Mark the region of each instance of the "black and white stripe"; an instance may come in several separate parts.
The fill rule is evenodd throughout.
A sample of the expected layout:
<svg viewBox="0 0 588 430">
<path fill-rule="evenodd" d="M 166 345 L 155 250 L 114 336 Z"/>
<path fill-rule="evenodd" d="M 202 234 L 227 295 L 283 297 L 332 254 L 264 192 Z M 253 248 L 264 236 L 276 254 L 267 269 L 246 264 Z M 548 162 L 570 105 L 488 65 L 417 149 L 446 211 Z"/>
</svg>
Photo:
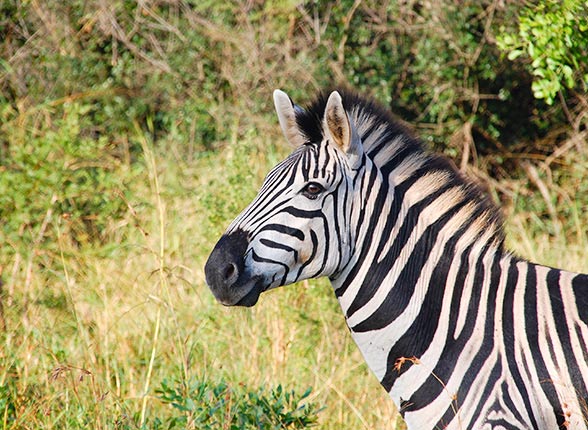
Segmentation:
<svg viewBox="0 0 588 430">
<path fill-rule="evenodd" d="M 322 95 L 307 110 L 294 105 L 283 92 L 275 91 L 274 100 L 284 135 L 298 149 L 269 173 L 257 197 L 232 223 L 213 251 L 206 266 L 207 281 L 218 300 L 227 305 L 254 305 L 262 291 L 309 278 L 329 276 L 353 337 L 374 374 L 389 393 L 403 415 L 409 429 L 588 429 L 588 277 L 523 261 L 505 250 L 500 213 L 474 183 L 463 177 L 446 158 L 425 152 L 423 146 L 376 104 L 350 93 Z"/>
</svg>

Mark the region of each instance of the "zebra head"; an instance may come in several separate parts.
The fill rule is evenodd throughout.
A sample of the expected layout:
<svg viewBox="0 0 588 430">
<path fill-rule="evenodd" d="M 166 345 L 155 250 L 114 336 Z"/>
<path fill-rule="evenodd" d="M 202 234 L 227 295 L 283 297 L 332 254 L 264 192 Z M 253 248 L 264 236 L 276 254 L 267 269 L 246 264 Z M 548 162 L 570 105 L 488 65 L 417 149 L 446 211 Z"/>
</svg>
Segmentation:
<svg viewBox="0 0 588 430">
<path fill-rule="evenodd" d="M 353 121 L 345 110 L 341 96 L 334 90 L 328 98 L 321 118 L 313 118 L 320 129 L 317 133 L 308 133 L 301 124 L 309 113 L 293 103 L 284 92 L 277 90 L 273 93 L 275 106 L 284 137 L 296 148 L 293 153 L 269 172 L 257 196 L 231 224 L 214 248 L 205 266 L 206 281 L 218 301 L 225 305 L 253 306 L 264 291 L 306 279 L 324 276 L 335 276 L 349 260 L 354 240 L 350 223 L 352 191 L 359 170 L 366 164 L 362 145 Z"/>
</svg>

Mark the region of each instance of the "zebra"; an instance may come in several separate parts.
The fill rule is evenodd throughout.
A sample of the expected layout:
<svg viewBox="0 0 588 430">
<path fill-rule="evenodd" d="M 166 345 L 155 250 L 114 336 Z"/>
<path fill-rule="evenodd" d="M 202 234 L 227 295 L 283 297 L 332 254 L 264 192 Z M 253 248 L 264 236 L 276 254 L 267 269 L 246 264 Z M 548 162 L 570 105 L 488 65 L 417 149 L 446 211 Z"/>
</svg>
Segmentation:
<svg viewBox="0 0 588 430">
<path fill-rule="evenodd" d="M 294 104 L 285 92 L 275 89 L 273 98 L 282 132 L 295 150 L 268 173 L 256 197 L 232 222 L 213 249 L 205 266 L 206 282 L 219 303 L 228 306 L 254 306 L 263 291 L 311 278 L 329 277 L 352 336 L 372 372 L 395 403 L 409 429 L 586 429 L 588 425 L 588 276 L 527 262 L 505 249 L 502 217 L 498 208 L 475 182 L 465 177 L 448 159 L 425 149 L 423 143 L 377 102 L 348 90 L 321 93 L 306 109 Z"/>
</svg>

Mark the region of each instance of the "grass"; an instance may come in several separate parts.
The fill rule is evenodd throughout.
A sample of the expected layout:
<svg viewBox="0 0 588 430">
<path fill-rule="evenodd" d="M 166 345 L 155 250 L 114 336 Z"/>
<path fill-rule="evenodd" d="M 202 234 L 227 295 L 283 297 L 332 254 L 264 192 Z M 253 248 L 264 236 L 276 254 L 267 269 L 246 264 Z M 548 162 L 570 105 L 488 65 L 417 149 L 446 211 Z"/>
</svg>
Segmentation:
<svg viewBox="0 0 588 430">
<path fill-rule="evenodd" d="M 270 138 L 251 135 L 242 142 L 229 142 L 224 152 L 203 154 L 187 164 L 174 157 L 174 151 L 156 152 L 148 138 L 138 131 L 144 155 L 143 181 L 138 181 L 126 203 L 130 208 L 126 223 L 112 227 L 112 243 L 99 248 L 77 247 L 60 234 L 60 219 L 50 223 L 57 231 L 59 253 L 53 266 L 43 266 L 43 253 L 36 254 L 33 273 L 18 269 L 12 277 L 11 267 L 4 267 L 5 293 L 3 299 L 7 329 L 0 335 L 0 429 L 127 429 L 150 428 L 193 412 L 179 409 L 161 397 L 162 387 L 176 380 L 181 388 L 199 380 L 254 390 L 281 386 L 300 393 L 313 389 L 305 401 L 323 408 L 317 415 L 320 429 L 403 429 L 402 423 L 389 398 L 369 372 L 351 338 L 329 284 L 324 280 L 306 282 L 265 294 L 253 309 L 225 308 L 217 304 L 204 283 L 203 264 L 214 243 L 234 215 L 253 196 L 269 166 L 275 164 L 290 149 L 271 145 Z M 536 218 L 511 208 L 508 217 L 509 241 L 515 251 L 538 262 L 588 272 L 585 259 L 586 235 L 552 236 L 537 227 Z M 195 421 L 187 421 L 187 428 L 200 428 Z M 577 213 L 581 226 L 585 214 Z"/>
<path fill-rule="evenodd" d="M 61 235 L 55 267 L 35 266 L 27 292 L 20 289 L 26 279 L 26 270 L 19 270 L 14 277 L 5 277 L 5 291 L 14 291 L 12 298 L 4 296 L 6 329 L 0 336 L 0 429 L 33 428 L 95 428 L 100 429 L 149 428 L 181 413 L 160 398 L 157 393 L 165 380 L 188 381 L 200 380 L 258 389 L 279 387 L 301 393 L 313 387 L 307 401 L 325 408 L 318 415 L 321 428 L 376 428 L 397 419 L 392 404 L 368 371 L 351 340 L 331 289 L 325 280 L 291 287 L 267 294 L 253 310 L 225 308 L 217 304 L 204 283 L 203 264 L 215 240 L 243 201 L 253 196 L 268 164 L 274 163 L 285 150 L 269 146 L 269 151 L 251 153 L 246 144 L 221 155 L 220 170 L 218 156 L 204 156 L 189 165 L 153 152 L 147 138 L 143 142 L 145 181 L 131 194 L 139 197 L 126 203 L 132 208 L 126 223 L 111 234 L 119 243 L 99 249 L 77 248 Z M 231 175 L 231 166 L 246 159 L 251 169 Z M 61 220 L 54 220 L 56 230 Z M 234 188 L 226 189 L 225 181 Z"/>
</svg>

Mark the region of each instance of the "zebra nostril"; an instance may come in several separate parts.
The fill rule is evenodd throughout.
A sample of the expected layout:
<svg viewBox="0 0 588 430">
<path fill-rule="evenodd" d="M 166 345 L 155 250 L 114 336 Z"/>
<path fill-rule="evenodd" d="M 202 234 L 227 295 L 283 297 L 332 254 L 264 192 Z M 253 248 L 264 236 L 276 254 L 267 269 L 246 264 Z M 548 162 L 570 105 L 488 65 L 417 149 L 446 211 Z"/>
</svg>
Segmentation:
<svg viewBox="0 0 588 430">
<path fill-rule="evenodd" d="M 205 265 L 205 275 L 207 283 L 216 296 L 221 298 L 226 301 L 230 294 L 229 290 L 238 282 L 245 272 L 245 255 L 249 241 L 245 232 L 239 230 L 229 234 L 223 235 L 212 251 Z"/>
<path fill-rule="evenodd" d="M 237 266 L 233 263 L 229 263 L 229 264 L 225 269 L 224 273 L 223 273 L 225 281 L 230 282 L 234 280 L 238 277 L 238 270 Z"/>
</svg>

